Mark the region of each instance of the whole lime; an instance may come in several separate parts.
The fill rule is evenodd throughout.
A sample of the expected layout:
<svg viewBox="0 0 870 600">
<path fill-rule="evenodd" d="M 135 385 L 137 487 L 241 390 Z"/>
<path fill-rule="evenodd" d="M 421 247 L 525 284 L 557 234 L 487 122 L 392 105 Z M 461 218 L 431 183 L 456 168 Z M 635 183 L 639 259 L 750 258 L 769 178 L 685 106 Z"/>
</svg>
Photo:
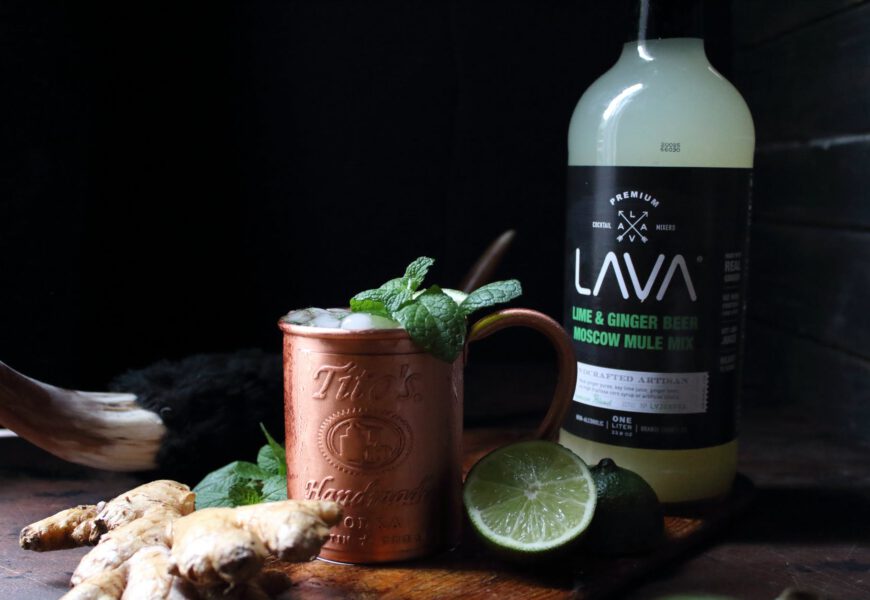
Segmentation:
<svg viewBox="0 0 870 600">
<path fill-rule="evenodd" d="M 597 490 L 596 509 L 584 541 L 588 549 L 597 553 L 609 555 L 633 554 L 647 552 L 655 548 L 662 539 L 664 528 L 663 513 L 656 494 L 647 482 L 637 473 L 617 466 L 613 460 L 605 458 L 590 470 Z"/>
</svg>

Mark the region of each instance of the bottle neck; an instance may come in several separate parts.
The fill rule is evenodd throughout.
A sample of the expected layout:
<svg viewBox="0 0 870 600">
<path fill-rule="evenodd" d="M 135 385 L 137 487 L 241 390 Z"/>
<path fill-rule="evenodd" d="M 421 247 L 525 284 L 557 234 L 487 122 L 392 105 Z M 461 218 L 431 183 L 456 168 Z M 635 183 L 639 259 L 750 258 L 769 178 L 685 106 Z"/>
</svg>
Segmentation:
<svg viewBox="0 0 870 600">
<path fill-rule="evenodd" d="M 703 38 L 702 0 L 632 0 L 634 9 L 627 41 L 640 44 L 647 41 L 674 38 Z"/>
<path fill-rule="evenodd" d="M 625 43 L 619 59 L 619 63 L 652 63 L 659 60 L 663 60 L 670 64 L 688 67 L 693 65 L 705 68 L 710 66 L 704 48 L 704 43 L 702 39 L 689 37 L 679 38 L 674 38 L 643 40 L 637 40 Z"/>
</svg>

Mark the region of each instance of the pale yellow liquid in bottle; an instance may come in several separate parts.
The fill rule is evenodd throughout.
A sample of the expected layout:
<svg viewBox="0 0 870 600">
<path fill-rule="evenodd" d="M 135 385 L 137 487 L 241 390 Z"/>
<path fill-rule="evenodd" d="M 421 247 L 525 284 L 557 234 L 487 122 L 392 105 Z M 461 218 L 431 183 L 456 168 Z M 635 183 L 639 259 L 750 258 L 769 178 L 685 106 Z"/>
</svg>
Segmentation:
<svg viewBox="0 0 870 600">
<path fill-rule="evenodd" d="M 573 114 L 568 134 L 569 166 L 619 166 L 752 168 L 755 138 L 752 119 L 744 100 L 733 86 L 713 69 L 705 55 L 702 40 L 694 38 L 673 38 L 627 43 L 617 64 L 591 85 L 581 98 Z M 697 501 L 725 495 L 732 484 L 737 464 L 737 442 L 690 450 L 654 450 L 623 447 L 583 439 L 562 429 L 558 440 L 592 465 L 609 456 L 619 465 L 639 473 L 652 485 L 662 502 L 673 503 Z M 678 153 L 674 147 L 662 144 L 680 144 Z M 734 198 L 735 202 L 745 202 L 746 198 Z"/>
</svg>

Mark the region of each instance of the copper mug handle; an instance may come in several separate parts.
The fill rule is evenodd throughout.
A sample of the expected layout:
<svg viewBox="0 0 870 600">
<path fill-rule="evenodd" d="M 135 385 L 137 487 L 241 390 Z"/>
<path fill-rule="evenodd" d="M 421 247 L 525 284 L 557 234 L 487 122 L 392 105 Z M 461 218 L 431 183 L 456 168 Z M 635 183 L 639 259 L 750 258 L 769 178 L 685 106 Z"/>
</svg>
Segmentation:
<svg viewBox="0 0 870 600">
<path fill-rule="evenodd" d="M 540 312 L 531 309 L 513 308 L 498 311 L 485 316 L 472 325 L 468 337 L 469 343 L 483 339 L 503 329 L 516 326 L 529 328 L 543 334 L 554 346 L 557 356 L 557 383 L 552 401 L 547 412 L 534 434 L 537 439 L 555 440 L 570 406 L 576 386 L 577 369 L 571 341 L 563 329 L 555 320 Z"/>
</svg>

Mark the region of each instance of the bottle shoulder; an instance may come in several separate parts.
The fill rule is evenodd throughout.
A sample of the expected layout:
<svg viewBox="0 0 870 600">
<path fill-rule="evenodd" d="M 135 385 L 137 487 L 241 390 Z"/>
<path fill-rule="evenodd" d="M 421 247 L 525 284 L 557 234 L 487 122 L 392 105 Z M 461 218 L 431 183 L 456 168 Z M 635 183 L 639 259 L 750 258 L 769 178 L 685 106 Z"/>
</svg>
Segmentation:
<svg viewBox="0 0 870 600">
<path fill-rule="evenodd" d="M 737 112 L 726 116 L 741 117 L 751 120 L 751 115 L 744 99 L 735 86 L 710 66 L 703 68 L 664 68 L 660 67 L 640 68 L 627 68 L 616 66 L 605 73 L 589 86 L 576 105 L 575 114 L 606 120 L 623 111 L 662 109 L 675 105 L 681 105 L 692 113 L 716 115 L 721 104 L 731 104 Z"/>
<path fill-rule="evenodd" d="M 726 153 L 733 155 L 726 162 L 741 166 L 751 166 L 754 147 L 754 126 L 748 106 L 736 88 L 707 63 L 694 62 L 687 64 L 660 62 L 656 64 L 617 64 L 592 84 L 581 97 L 574 111 L 569 128 L 569 164 L 613 164 L 666 165 L 676 161 L 698 162 L 698 166 L 722 162 L 717 156 L 721 148 L 731 148 Z M 682 156 L 665 156 L 661 150 L 667 143 L 671 149 L 679 146 Z"/>
</svg>

